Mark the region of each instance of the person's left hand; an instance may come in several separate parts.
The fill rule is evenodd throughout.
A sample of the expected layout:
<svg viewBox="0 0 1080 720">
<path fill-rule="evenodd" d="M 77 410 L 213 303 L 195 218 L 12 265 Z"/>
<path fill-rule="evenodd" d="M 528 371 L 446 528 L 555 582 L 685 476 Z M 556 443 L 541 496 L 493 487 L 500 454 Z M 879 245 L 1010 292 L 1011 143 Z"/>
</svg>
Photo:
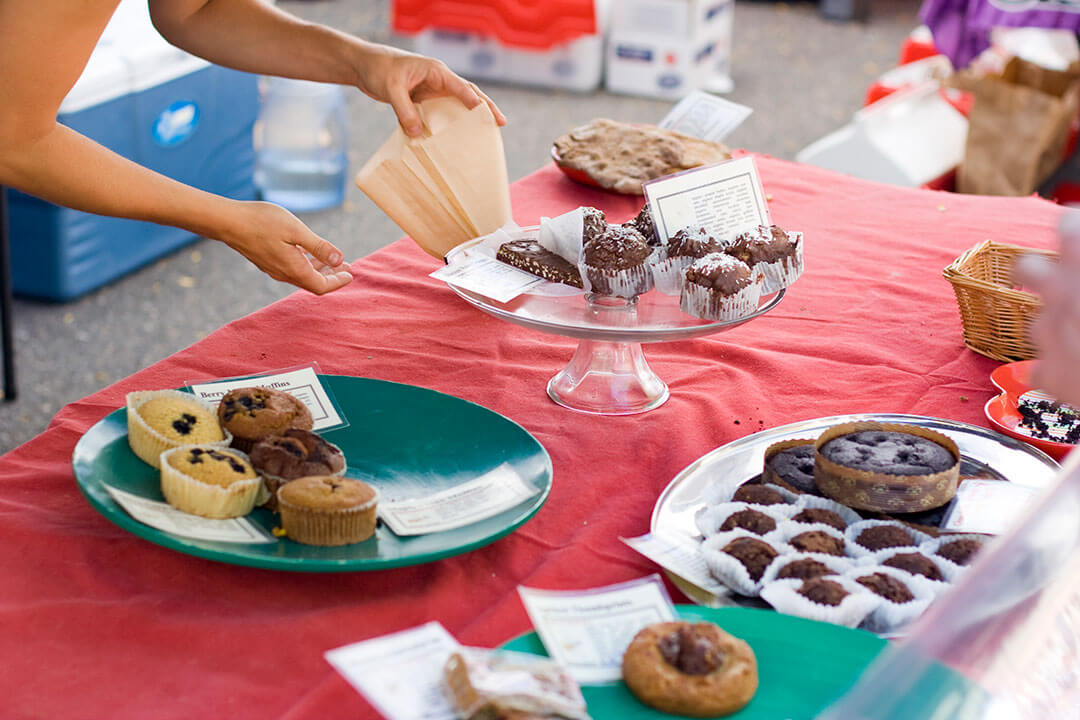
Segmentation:
<svg viewBox="0 0 1080 720">
<path fill-rule="evenodd" d="M 405 133 L 412 137 L 422 135 L 424 128 L 415 103 L 430 98 L 445 96 L 457 97 L 470 110 L 483 101 L 489 106 L 498 124 L 505 125 L 507 119 L 491 99 L 473 83 L 465 80 L 454 73 L 441 61 L 386 46 L 377 46 L 376 55 L 360 65 L 358 88 L 374 99 L 388 103 L 392 106 Z"/>
</svg>

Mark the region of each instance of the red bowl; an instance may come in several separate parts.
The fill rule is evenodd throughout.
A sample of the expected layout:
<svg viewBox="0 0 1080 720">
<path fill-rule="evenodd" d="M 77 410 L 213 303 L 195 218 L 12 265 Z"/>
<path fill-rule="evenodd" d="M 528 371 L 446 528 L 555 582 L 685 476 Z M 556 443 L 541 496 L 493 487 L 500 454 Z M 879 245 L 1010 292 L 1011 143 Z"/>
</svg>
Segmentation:
<svg viewBox="0 0 1080 720">
<path fill-rule="evenodd" d="M 557 167 L 570 179 L 590 187 L 614 192 L 607 188 L 604 188 L 600 185 L 590 176 L 582 170 L 570 167 L 563 163 L 559 155 L 557 148 L 553 145 L 551 149 L 552 158 Z"/>
<path fill-rule="evenodd" d="M 1030 379 L 1035 360 L 1027 360 L 1005 364 L 995 369 L 991 375 L 991 382 L 1003 392 L 988 401 L 984 407 L 984 412 L 992 427 L 999 432 L 1029 444 L 1045 452 L 1056 460 L 1061 461 L 1076 445 L 1037 438 L 1025 433 L 1020 427 L 1022 417 L 1017 408 L 1017 400 L 1025 393 L 1037 389 L 1031 384 Z"/>
</svg>

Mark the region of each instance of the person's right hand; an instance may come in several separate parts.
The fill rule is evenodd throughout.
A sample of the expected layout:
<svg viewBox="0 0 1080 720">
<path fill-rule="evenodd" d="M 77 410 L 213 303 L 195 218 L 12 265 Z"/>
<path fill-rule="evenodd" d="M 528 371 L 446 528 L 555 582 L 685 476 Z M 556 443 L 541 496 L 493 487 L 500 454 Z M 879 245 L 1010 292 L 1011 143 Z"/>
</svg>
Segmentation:
<svg viewBox="0 0 1080 720">
<path fill-rule="evenodd" d="M 1069 211 L 1060 224 L 1060 261 L 1056 263 L 1036 256 L 1024 256 L 1016 267 L 1015 280 L 1042 296 L 1043 308 L 1031 328 L 1031 339 L 1039 349 L 1039 359 L 1032 382 L 1038 387 L 1045 390 L 1059 400 L 1080 406 L 1080 211 Z"/>
<path fill-rule="evenodd" d="M 229 228 L 217 237 L 249 260 L 273 279 L 289 283 L 318 295 L 322 295 L 341 288 L 353 279 L 343 260 L 343 255 L 333 244 L 315 234 L 289 211 L 269 202 L 236 202 Z"/>
</svg>

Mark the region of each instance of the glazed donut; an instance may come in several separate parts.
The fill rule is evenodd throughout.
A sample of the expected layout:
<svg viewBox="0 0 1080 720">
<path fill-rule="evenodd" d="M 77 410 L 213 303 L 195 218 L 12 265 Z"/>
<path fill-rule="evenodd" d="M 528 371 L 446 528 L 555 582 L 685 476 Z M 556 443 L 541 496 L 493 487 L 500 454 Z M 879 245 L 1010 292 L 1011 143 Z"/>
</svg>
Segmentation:
<svg viewBox="0 0 1080 720">
<path fill-rule="evenodd" d="M 665 713 L 695 717 L 714 717 L 734 713 L 748 704 L 757 689 L 758 679 L 755 655 L 747 643 L 727 633 L 714 624 L 706 622 L 673 621 L 650 625 L 638 632 L 624 654 L 622 666 L 623 679 L 629 689 L 641 702 Z"/>
</svg>

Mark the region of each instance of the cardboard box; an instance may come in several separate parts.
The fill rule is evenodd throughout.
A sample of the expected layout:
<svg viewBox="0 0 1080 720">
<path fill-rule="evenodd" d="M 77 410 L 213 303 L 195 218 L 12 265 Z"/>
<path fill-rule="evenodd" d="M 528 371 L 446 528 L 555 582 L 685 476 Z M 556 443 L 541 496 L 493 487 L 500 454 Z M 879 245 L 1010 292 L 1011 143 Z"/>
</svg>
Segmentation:
<svg viewBox="0 0 1080 720">
<path fill-rule="evenodd" d="M 697 89 L 715 92 L 728 92 L 733 89 L 730 66 L 735 0 L 619 0 L 612 9 L 606 57 L 605 86 L 612 92 L 675 100 Z"/>
</svg>

